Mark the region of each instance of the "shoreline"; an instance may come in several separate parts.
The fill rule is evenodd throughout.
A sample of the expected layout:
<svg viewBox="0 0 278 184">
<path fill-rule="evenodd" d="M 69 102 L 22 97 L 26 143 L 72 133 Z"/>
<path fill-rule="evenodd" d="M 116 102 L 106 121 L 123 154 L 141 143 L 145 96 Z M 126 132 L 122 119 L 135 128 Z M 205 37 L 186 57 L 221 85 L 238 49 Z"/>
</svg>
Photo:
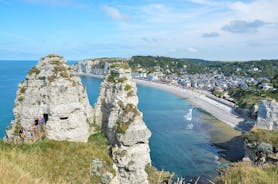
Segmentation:
<svg viewBox="0 0 278 184">
<path fill-rule="evenodd" d="M 245 128 L 244 124 L 252 124 L 256 123 L 254 121 L 242 116 L 235 112 L 234 108 L 230 105 L 222 103 L 218 100 L 207 97 L 205 93 L 203 91 L 202 93 L 191 89 L 184 89 L 174 86 L 157 82 L 150 81 L 138 79 L 133 79 L 133 81 L 137 84 L 150 87 L 168 92 L 174 94 L 174 95 L 187 100 L 191 103 L 196 107 L 201 109 L 207 112 L 219 120 L 227 124 L 233 128 L 237 128 L 241 131 L 249 131 Z M 98 78 L 102 78 L 105 76 L 101 75 L 98 75 L 82 73 L 76 73 L 79 75 L 84 76 L 88 76 Z"/>
<path fill-rule="evenodd" d="M 173 94 L 177 96 L 185 99 L 192 103 L 195 106 L 209 113 L 216 118 L 234 128 L 239 128 L 238 126 L 242 123 L 254 123 L 253 121 L 242 116 L 236 113 L 232 107 L 212 99 L 201 93 L 194 91 L 190 89 L 184 89 L 166 84 L 155 82 L 136 79 L 133 79 L 136 83 L 142 85 L 155 88 L 161 90 L 172 93 Z"/>
</svg>

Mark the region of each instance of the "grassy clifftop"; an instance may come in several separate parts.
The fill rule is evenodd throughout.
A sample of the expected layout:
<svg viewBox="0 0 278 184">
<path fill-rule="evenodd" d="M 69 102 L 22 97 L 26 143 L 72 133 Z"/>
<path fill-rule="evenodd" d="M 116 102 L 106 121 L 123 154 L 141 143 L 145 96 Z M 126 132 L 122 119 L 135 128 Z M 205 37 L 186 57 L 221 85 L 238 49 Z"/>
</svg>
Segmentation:
<svg viewBox="0 0 278 184">
<path fill-rule="evenodd" d="M 265 142 L 271 144 L 273 147 L 278 148 L 278 131 L 276 130 L 267 130 L 255 128 L 249 132 L 244 135 L 245 140 L 249 143 L 256 142 Z"/>
<path fill-rule="evenodd" d="M 254 166 L 249 163 L 242 162 L 236 164 L 231 168 L 229 170 L 226 174 L 222 176 L 217 179 L 216 184 L 266 184 L 276 184 L 278 180 L 278 167 L 266 167 L 268 168 Z"/>
<path fill-rule="evenodd" d="M 112 165 L 113 163 L 111 158 L 108 153 L 107 146 L 103 145 L 99 145 L 98 141 L 93 138 L 99 139 L 99 135 L 91 138 L 89 143 L 76 143 L 63 141 L 63 142 L 44 140 L 42 142 L 26 145 L 11 145 L 0 142 L 0 184 L 8 183 L 12 183 L 14 184 L 19 183 L 23 184 L 42 183 L 100 183 L 107 171 L 114 174 L 114 171 Z M 95 172 L 99 172 L 101 176 L 92 175 L 94 168 L 92 164 L 95 160 L 99 163 L 101 163 L 101 167 Z"/>
</svg>

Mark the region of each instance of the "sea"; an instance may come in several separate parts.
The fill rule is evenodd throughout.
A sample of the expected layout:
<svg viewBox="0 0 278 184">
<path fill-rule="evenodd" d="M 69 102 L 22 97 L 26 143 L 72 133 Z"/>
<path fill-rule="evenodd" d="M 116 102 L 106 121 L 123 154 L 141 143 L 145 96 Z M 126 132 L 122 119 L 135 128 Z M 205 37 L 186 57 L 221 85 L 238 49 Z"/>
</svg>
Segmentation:
<svg viewBox="0 0 278 184">
<path fill-rule="evenodd" d="M 189 102 L 170 93 L 149 87 L 137 85 L 139 101 L 139 110 L 143 112 L 143 118 L 152 133 L 150 140 L 150 150 L 152 165 L 161 170 L 172 172 L 177 174 L 177 176 L 187 179 L 199 177 L 211 179 L 218 175 L 216 169 L 219 165 L 218 158 L 219 149 L 212 144 L 210 135 L 204 125 L 208 124 L 215 118 L 208 116 L 202 111 L 195 107 Z M 5 134 L 5 129 L 13 118 L 13 107 L 17 89 L 19 83 L 24 80 L 26 75 L 32 66 L 36 65 L 37 61 L 0 61 L 0 137 L 2 138 Z M 86 87 L 90 102 L 92 106 L 96 101 L 99 94 L 99 87 L 101 83 L 101 79 L 85 76 L 81 77 L 83 83 Z M 70 65 L 77 61 L 69 61 Z"/>
</svg>

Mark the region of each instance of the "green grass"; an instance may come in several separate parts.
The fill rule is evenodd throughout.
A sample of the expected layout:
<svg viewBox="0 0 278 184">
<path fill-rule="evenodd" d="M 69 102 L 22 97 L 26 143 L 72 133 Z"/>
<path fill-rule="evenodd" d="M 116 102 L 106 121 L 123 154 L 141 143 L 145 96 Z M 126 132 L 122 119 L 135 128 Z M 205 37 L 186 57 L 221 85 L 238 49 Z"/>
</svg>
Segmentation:
<svg viewBox="0 0 278 184">
<path fill-rule="evenodd" d="M 228 170 L 228 172 L 222 176 L 218 178 L 217 179 L 215 183 L 218 184 L 277 184 L 278 178 L 278 167 L 265 167 L 267 168 L 253 166 L 249 163 L 242 162 L 236 164 Z"/>
<path fill-rule="evenodd" d="M 127 104 L 126 106 L 122 106 L 120 105 L 124 105 L 123 104 L 119 104 L 120 106 L 122 109 L 122 116 L 121 118 L 118 119 L 117 122 L 116 132 L 122 134 L 124 134 L 131 124 L 135 119 L 135 117 L 139 115 L 139 110 L 138 112 L 137 107 L 132 104 Z M 122 117 L 126 117 L 129 119 L 124 121 Z"/>
<path fill-rule="evenodd" d="M 40 70 L 35 67 L 32 67 L 28 74 L 30 75 L 35 74 L 36 75 L 40 73 Z"/>
<path fill-rule="evenodd" d="M 230 89 L 229 91 L 229 95 L 237 101 L 239 107 L 242 108 L 246 109 L 250 109 L 256 104 L 258 104 L 258 101 L 261 100 L 271 98 L 276 100 L 277 102 L 278 100 L 278 91 L 271 92 L 262 90 L 255 87 L 254 88 L 246 90 L 238 89 L 239 88 Z"/>
<path fill-rule="evenodd" d="M 255 128 L 249 132 L 244 135 L 245 140 L 249 143 L 256 142 L 265 142 L 271 144 L 273 147 L 278 148 L 278 131 L 276 130 L 267 130 Z"/>
<path fill-rule="evenodd" d="M 124 91 L 128 91 L 133 87 L 131 85 L 127 84 L 126 84 L 124 89 L 126 90 Z"/>
<path fill-rule="evenodd" d="M 113 63 L 115 64 L 111 64 L 110 67 L 111 68 L 118 68 L 129 69 L 129 64 L 127 63 Z"/>
<path fill-rule="evenodd" d="M 112 73 L 108 76 L 108 80 L 107 78 L 108 82 L 112 83 L 115 83 L 116 81 L 115 77 L 116 77 L 114 73 Z"/>
<path fill-rule="evenodd" d="M 109 171 L 111 173 L 115 174 L 115 172 L 112 168 L 113 162 L 108 153 L 107 146 L 101 144 L 104 142 L 96 144 L 96 141 L 102 140 L 97 136 L 93 136 L 89 143 L 78 143 L 62 141 L 55 141 L 45 140 L 36 143 L 23 145 L 11 145 L 0 142 L 0 183 L 11 183 L 9 178 L 17 178 L 20 176 L 25 176 L 26 182 L 18 181 L 12 183 L 37 183 L 34 181 L 41 181 L 41 183 L 99 183 L 101 176 L 90 176 L 92 160 L 100 160 L 103 164 L 103 172 Z"/>
<path fill-rule="evenodd" d="M 26 89 L 27 88 L 21 87 L 20 89 L 20 93 L 23 94 L 25 93 Z"/>
<path fill-rule="evenodd" d="M 148 175 L 148 180 L 149 184 L 154 184 L 169 183 L 173 183 L 171 182 L 170 182 L 173 175 L 172 175 L 168 172 L 159 171 L 154 167 L 149 164 L 147 166 L 146 164 L 145 171 Z"/>
<path fill-rule="evenodd" d="M 123 78 L 119 78 L 118 81 L 118 82 L 122 83 L 128 80 L 126 77 L 121 77 Z"/>
</svg>

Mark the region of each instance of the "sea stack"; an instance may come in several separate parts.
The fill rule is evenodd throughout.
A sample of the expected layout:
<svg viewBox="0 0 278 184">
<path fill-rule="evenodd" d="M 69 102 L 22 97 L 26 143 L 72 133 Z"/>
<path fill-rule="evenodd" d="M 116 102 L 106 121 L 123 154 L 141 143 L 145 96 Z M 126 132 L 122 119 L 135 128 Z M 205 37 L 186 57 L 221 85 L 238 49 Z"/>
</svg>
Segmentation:
<svg viewBox="0 0 278 184">
<path fill-rule="evenodd" d="M 31 69 L 27 75 L 25 80 L 20 83 L 16 96 L 14 108 L 13 110 L 15 119 L 11 122 L 11 126 L 7 131 L 6 140 L 10 140 L 19 135 L 19 129 L 29 130 L 40 117 L 44 117 L 45 125 L 45 135 L 48 139 L 57 140 L 62 140 L 86 142 L 90 134 L 91 130 L 90 126 L 93 122 L 93 112 L 88 99 L 85 87 L 82 85 L 80 77 L 72 73 L 74 73 L 68 65 L 66 61 L 63 57 L 51 54 L 40 60 L 36 66 Z"/>
<path fill-rule="evenodd" d="M 110 65 L 110 68 L 107 75 L 101 85 L 99 98 L 94 108 L 95 114 L 95 120 L 99 125 L 112 145 L 112 156 L 117 169 L 117 177 L 118 183 L 124 184 L 139 183 L 141 184 L 148 183 L 148 177 L 145 171 L 146 166 L 151 163 L 148 141 L 151 135 L 151 133 L 143 121 L 142 113 L 137 109 L 138 101 L 136 84 L 132 80 L 131 71 L 127 63 L 115 63 Z"/>
</svg>

